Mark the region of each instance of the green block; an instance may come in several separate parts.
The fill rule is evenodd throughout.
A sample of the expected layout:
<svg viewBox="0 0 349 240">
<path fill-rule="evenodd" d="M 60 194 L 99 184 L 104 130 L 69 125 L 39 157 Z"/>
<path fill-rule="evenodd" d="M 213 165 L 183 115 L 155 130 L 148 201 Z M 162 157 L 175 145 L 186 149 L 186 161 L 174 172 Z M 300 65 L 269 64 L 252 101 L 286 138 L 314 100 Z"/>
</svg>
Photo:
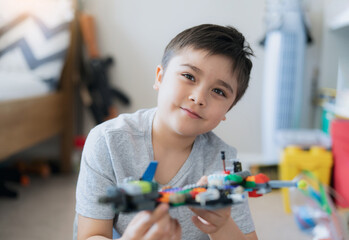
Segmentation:
<svg viewBox="0 0 349 240">
<path fill-rule="evenodd" d="M 226 176 L 226 180 L 232 181 L 237 183 L 241 183 L 243 180 L 244 179 L 240 176 L 235 174 L 230 174 Z"/>
<path fill-rule="evenodd" d="M 253 188 L 257 185 L 256 184 L 255 182 L 247 181 L 246 181 L 243 187 L 246 188 Z"/>
</svg>

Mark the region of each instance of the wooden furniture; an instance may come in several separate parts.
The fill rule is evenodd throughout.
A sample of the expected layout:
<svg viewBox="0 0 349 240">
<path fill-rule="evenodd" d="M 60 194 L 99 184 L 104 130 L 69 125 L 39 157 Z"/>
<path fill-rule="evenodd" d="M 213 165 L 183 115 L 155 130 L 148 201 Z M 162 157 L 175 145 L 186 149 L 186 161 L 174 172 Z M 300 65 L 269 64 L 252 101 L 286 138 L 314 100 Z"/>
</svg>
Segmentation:
<svg viewBox="0 0 349 240">
<path fill-rule="evenodd" d="M 78 77 L 77 66 L 77 38 L 78 34 L 77 25 L 77 21 L 73 20 L 71 24 L 71 41 L 59 84 L 59 88 L 56 92 L 42 96 L 0 102 L 0 161 L 5 160 L 12 155 L 20 152 L 54 136 L 60 135 L 60 171 L 67 172 L 71 170 L 71 154 L 73 147 L 73 121 L 74 83 Z"/>
</svg>

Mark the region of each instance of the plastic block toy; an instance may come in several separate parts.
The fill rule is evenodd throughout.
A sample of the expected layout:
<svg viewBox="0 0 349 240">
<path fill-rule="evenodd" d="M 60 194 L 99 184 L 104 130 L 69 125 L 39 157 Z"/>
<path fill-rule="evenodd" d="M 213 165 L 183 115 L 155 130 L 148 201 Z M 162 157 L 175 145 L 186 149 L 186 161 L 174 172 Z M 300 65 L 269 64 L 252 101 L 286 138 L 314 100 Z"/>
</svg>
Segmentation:
<svg viewBox="0 0 349 240">
<path fill-rule="evenodd" d="M 322 183 L 325 185 L 329 185 L 331 177 L 331 169 L 333 164 L 332 155 L 331 151 L 329 151 L 321 147 L 312 147 L 308 150 L 304 150 L 298 147 L 292 147 L 294 146 L 285 148 L 282 154 L 282 159 L 280 165 L 280 179 L 286 181 L 294 179 L 298 175 L 304 170 L 309 171 Z M 284 208 L 286 213 L 291 213 L 289 191 L 286 187 L 282 189 Z"/>
</svg>

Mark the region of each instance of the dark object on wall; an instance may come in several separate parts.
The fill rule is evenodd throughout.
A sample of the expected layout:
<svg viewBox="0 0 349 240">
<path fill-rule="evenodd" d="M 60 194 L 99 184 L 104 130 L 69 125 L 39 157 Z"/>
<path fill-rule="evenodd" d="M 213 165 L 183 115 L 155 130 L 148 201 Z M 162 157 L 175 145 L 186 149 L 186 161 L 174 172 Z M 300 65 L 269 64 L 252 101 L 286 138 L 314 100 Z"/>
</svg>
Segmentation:
<svg viewBox="0 0 349 240">
<path fill-rule="evenodd" d="M 113 58 L 109 57 L 102 58 L 98 50 L 95 32 L 95 25 L 93 16 L 81 12 L 79 19 L 84 43 L 87 49 L 88 60 L 83 70 L 84 75 L 81 90 L 84 105 L 89 107 L 97 124 L 109 119 L 116 117 L 118 115 L 118 111 L 112 102 L 113 98 L 117 98 L 123 105 L 129 105 L 130 103 L 128 96 L 118 89 L 110 86 L 107 72 L 109 68 L 113 63 Z"/>
<path fill-rule="evenodd" d="M 95 58 L 88 61 L 88 67 L 89 71 L 87 71 L 87 84 L 88 90 L 91 96 L 92 100 L 90 107 L 91 110 L 95 119 L 96 123 L 100 123 L 106 120 L 117 116 L 117 111 L 112 103 L 113 96 L 114 97 L 121 101 L 122 104 L 129 105 L 131 100 L 127 97 L 124 93 L 119 90 L 115 88 L 111 88 L 108 82 L 108 78 L 107 71 L 112 64 L 114 60 L 110 57 L 99 59 Z"/>
</svg>

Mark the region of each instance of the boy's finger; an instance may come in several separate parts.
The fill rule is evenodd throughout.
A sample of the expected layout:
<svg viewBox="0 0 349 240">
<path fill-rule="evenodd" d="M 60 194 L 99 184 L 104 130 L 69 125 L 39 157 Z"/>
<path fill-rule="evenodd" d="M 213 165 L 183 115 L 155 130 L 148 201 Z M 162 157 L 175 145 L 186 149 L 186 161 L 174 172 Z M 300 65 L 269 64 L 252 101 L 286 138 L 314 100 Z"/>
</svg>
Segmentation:
<svg viewBox="0 0 349 240">
<path fill-rule="evenodd" d="M 172 231 L 172 223 L 171 219 L 169 215 L 166 215 L 161 218 L 152 225 L 144 237 L 145 240 L 149 240 L 164 239 L 164 237 Z"/>
<path fill-rule="evenodd" d="M 173 220 L 174 222 L 175 227 L 174 232 L 174 233 L 171 238 L 171 240 L 180 240 L 182 236 L 181 226 L 180 225 L 178 221 L 177 220 Z"/>
<path fill-rule="evenodd" d="M 156 222 L 161 219 L 164 215 L 168 213 L 169 207 L 169 205 L 165 203 L 161 203 L 153 212 L 151 216 L 150 223 L 151 221 L 151 225 L 152 224 Z"/>
<path fill-rule="evenodd" d="M 190 210 L 194 213 L 199 216 L 204 216 L 211 215 L 211 214 L 219 216 L 218 215 L 217 213 L 213 211 L 200 208 L 189 207 Z"/>
<path fill-rule="evenodd" d="M 195 213 L 195 214 L 203 219 L 208 222 L 212 224 L 219 222 L 219 221 L 221 217 L 220 215 L 213 211 L 203 209 L 195 208 L 190 208 L 191 211 Z"/>
<path fill-rule="evenodd" d="M 207 185 L 208 182 L 207 177 L 208 176 L 202 176 L 198 182 L 197 181 L 197 185 Z"/>
<path fill-rule="evenodd" d="M 133 230 L 131 231 L 135 237 L 136 239 L 144 235 L 147 231 L 151 225 L 149 225 L 149 222 L 151 218 L 151 213 L 148 211 L 142 211 L 135 215 L 135 216 L 129 224 L 129 228 L 130 226 Z"/>
<path fill-rule="evenodd" d="M 167 204 L 160 204 L 152 213 L 148 211 L 143 211 L 139 213 L 135 216 L 134 221 L 131 221 L 133 226 L 132 227 L 133 229 L 137 229 L 137 235 L 143 236 L 151 227 L 152 225 L 164 216 L 168 212 L 168 208 L 169 208 Z"/>
<path fill-rule="evenodd" d="M 198 208 L 194 208 L 190 207 L 189 209 L 194 213 L 199 216 L 200 216 L 204 218 L 212 218 L 213 222 L 215 218 L 221 218 L 221 217 L 225 218 L 229 216 L 230 216 L 231 208 L 229 207 L 218 209 L 214 211 L 203 209 Z"/>
<path fill-rule="evenodd" d="M 217 227 L 205 221 L 205 222 L 201 220 L 198 216 L 194 216 L 193 215 L 192 220 L 195 226 L 203 232 L 207 234 L 214 232 L 217 230 Z"/>
<path fill-rule="evenodd" d="M 170 221 L 168 231 L 170 237 L 173 232 L 174 234 L 175 229 L 175 220 L 170 218 Z"/>
</svg>

